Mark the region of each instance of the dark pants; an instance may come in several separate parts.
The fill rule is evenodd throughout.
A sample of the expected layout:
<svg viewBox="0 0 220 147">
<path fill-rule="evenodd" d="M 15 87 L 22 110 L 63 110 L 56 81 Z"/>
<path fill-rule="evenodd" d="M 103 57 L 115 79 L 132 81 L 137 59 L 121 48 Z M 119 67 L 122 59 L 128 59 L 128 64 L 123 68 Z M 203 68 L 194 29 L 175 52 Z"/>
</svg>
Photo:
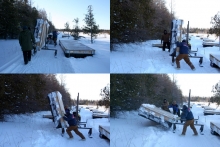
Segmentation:
<svg viewBox="0 0 220 147">
<path fill-rule="evenodd" d="M 81 137 L 81 139 L 85 139 L 85 138 L 82 133 L 78 131 L 78 126 L 69 126 L 66 130 L 66 131 L 70 138 L 73 138 L 73 136 L 71 132 L 73 130 L 77 135 Z"/>
<path fill-rule="evenodd" d="M 23 51 L 23 53 L 24 63 L 27 64 L 29 60 L 30 62 L 31 60 L 31 50 L 27 51 Z"/>
<path fill-rule="evenodd" d="M 178 68 L 180 68 L 180 60 L 184 59 L 185 62 L 189 65 L 191 69 L 194 69 L 195 68 L 193 64 L 191 63 L 189 59 L 188 54 L 179 54 L 176 58 L 177 69 Z"/>
<path fill-rule="evenodd" d="M 198 135 L 197 131 L 194 125 L 194 119 L 192 120 L 187 120 L 184 125 L 183 128 L 182 134 L 185 135 L 186 131 L 188 126 L 190 126 L 193 131 L 195 135 Z"/>
<path fill-rule="evenodd" d="M 54 44 L 56 47 L 57 43 L 57 38 L 53 38 Z"/>
<path fill-rule="evenodd" d="M 165 51 L 166 45 L 169 50 L 170 52 L 170 42 L 163 42 L 163 51 Z"/>
</svg>

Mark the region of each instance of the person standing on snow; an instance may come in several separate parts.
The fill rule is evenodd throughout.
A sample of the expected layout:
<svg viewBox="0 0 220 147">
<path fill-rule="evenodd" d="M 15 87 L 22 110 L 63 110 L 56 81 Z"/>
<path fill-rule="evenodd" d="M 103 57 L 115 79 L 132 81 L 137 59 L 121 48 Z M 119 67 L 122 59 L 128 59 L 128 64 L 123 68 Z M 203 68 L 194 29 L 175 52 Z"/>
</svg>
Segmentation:
<svg viewBox="0 0 220 147">
<path fill-rule="evenodd" d="M 166 111 L 169 112 L 170 112 L 169 107 L 169 102 L 165 101 L 167 102 L 164 102 L 163 106 L 161 108 Z"/>
<path fill-rule="evenodd" d="M 167 47 L 169 50 L 170 53 L 170 34 L 168 34 L 166 30 L 164 30 L 164 34 L 162 36 L 161 41 L 161 45 L 163 42 L 163 50 L 164 52 L 167 44 Z"/>
<path fill-rule="evenodd" d="M 177 49 L 176 54 L 176 61 L 177 69 L 180 69 L 180 60 L 184 59 L 185 62 L 189 65 L 192 70 L 196 70 L 195 69 L 194 65 L 190 62 L 190 60 L 188 56 L 189 50 L 189 48 L 186 42 L 186 40 L 183 40 L 181 43 L 179 42 L 176 43 L 178 48 L 179 48 L 179 52 Z"/>
<path fill-rule="evenodd" d="M 58 45 L 57 44 L 57 31 L 55 31 L 57 30 L 53 31 L 53 36 L 54 46 Z"/>
<path fill-rule="evenodd" d="M 85 140 L 85 138 L 82 133 L 78 131 L 77 121 L 74 116 L 75 115 L 71 114 L 69 109 L 65 109 L 66 114 L 67 115 L 63 116 L 64 120 L 66 120 L 68 122 L 69 126 L 66 130 L 67 134 L 68 134 L 70 139 L 74 138 L 73 137 L 72 132 L 71 134 L 72 129 L 77 135 L 81 137 L 82 140 Z"/>
<path fill-rule="evenodd" d="M 186 131 L 188 126 L 190 126 L 193 131 L 195 136 L 199 135 L 198 134 L 196 129 L 194 125 L 194 117 L 190 109 L 185 105 L 183 105 L 182 113 L 181 115 L 181 119 L 185 119 L 186 121 L 183 127 L 182 134 L 180 135 L 185 135 Z"/>
<path fill-rule="evenodd" d="M 28 61 L 31 61 L 31 52 L 33 45 L 32 47 L 32 43 L 35 44 L 35 39 L 32 33 L 30 32 L 32 31 L 29 31 L 27 26 L 24 26 L 23 29 L 24 30 L 20 32 L 19 39 L 19 43 L 23 52 L 24 63 L 25 65 L 28 64 Z"/>
<path fill-rule="evenodd" d="M 173 108 L 173 113 L 174 115 L 178 115 L 180 118 L 180 113 L 178 105 L 177 106 L 176 101 L 172 101 L 174 102 L 169 106 L 169 108 Z"/>
</svg>

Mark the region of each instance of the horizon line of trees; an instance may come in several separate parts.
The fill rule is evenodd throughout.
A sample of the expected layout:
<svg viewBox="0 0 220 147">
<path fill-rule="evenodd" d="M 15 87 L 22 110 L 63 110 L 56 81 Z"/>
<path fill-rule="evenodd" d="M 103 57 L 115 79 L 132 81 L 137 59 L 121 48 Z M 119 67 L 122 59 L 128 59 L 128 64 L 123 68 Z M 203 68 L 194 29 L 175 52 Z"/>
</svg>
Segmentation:
<svg viewBox="0 0 220 147">
<path fill-rule="evenodd" d="M 0 119 L 4 119 L 4 115 L 7 114 L 13 114 L 32 113 L 40 111 L 50 110 L 50 105 L 49 101 L 47 97 L 48 94 L 54 91 L 58 91 L 61 93 L 64 105 L 66 105 L 73 104 L 73 100 L 71 98 L 69 93 L 66 89 L 65 86 L 59 83 L 55 75 L 51 74 L 1 74 L 0 77 L 0 95 L 1 99 L 0 108 Z"/>
<path fill-rule="evenodd" d="M 127 111 L 136 110 L 144 103 L 153 104 L 158 107 L 162 106 L 163 104 L 163 100 L 165 99 L 170 102 L 173 102 L 174 100 L 178 103 L 182 103 L 183 99 L 183 97 L 181 89 L 176 85 L 176 81 L 174 79 L 173 82 L 167 74 L 111 74 L 110 77 L 110 86 L 111 92 L 110 94 L 112 98 L 111 97 L 110 109 L 111 113 L 111 117 L 116 117 L 118 111 Z"/>
<path fill-rule="evenodd" d="M 170 12 L 167 8 L 164 0 L 111 0 L 110 12 L 111 40 L 111 50 L 113 50 L 115 44 L 126 43 L 142 42 L 151 39 L 160 39 L 162 34 L 165 29 L 169 32 L 171 25 L 171 21 L 174 17 L 174 13 Z"/>
<path fill-rule="evenodd" d="M 49 32 L 52 32 L 55 28 L 55 27 L 52 23 L 52 22 L 47 19 L 47 14 L 45 10 L 43 9 L 39 9 L 38 11 L 36 7 L 32 7 L 32 0 L 0 0 L 0 39 L 17 39 L 21 30 L 22 30 L 23 26 L 27 26 L 34 30 L 36 25 L 37 19 L 42 19 L 47 20 L 50 26 L 49 28 Z"/>
</svg>

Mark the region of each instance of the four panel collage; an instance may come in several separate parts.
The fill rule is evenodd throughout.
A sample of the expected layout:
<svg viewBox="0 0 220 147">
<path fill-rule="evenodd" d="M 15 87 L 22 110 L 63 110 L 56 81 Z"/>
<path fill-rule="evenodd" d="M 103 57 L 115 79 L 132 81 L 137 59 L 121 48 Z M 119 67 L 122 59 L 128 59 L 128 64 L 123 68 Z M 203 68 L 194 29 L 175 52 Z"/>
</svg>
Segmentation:
<svg viewBox="0 0 220 147">
<path fill-rule="evenodd" d="M 220 147 L 220 27 L 220 0 L 209 1 L 205 0 L 83 0 L 0 0 L 0 133 L 0 147 L 56 147 L 67 146 L 90 147 L 180 147 L 197 145 L 201 147 Z"/>
</svg>

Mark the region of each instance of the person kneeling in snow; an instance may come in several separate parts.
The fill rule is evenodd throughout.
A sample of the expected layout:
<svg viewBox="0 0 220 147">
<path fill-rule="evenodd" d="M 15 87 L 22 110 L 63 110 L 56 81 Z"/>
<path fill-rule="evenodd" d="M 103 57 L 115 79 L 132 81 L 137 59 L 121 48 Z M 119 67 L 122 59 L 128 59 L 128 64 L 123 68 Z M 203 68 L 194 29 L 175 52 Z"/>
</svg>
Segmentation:
<svg viewBox="0 0 220 147">
<path fill-rule="evenodd" d="M 196 129 L 194 125 L 194 117 L 192 113 L 189 108 L 185 105 L 183 105 L 182 113 L 181 115 L 181 119 L 185 119 L 186 121 L 183 127 L 182 134 L 180 135 L 185 135 L 186 131 L 188 126 L 190 126 L 193 131 L 195 136 L 199 135 L 198 134 Z"/>
<path fill-rule="evenodd" d="M 75 115 L 71 114 L 69 109 L 65 109 L 66 115 L 62 117 L 67 121 L 68 121 L 69 126 L 66 130 L 66 131 L 70 138 L 73 138 L 73 136 L 71 132 L 73 130 L 77 135 L 81 137 L 82 140 L 85 140 L 85 138 L 82 133 L 78 131 L 77 121 L 74 116 Z"/>
<path fill-rule="evenodd" d="M 179 47 L 179 51 L 180 52 L 176 51 L 176 61 L 177 69 L 180 69 L 180 60 L 184 59 L 185 62 L 189 65 L 192 70 L 196 70 L 195 69 L 194 65 L 190 62 L 190 60 L 188 56 L 189 50 L 189 48 L 186 42 L 186 40 L 183 40 L 181 43 L 177 42 L 177 47 Z"/>
</svg>

